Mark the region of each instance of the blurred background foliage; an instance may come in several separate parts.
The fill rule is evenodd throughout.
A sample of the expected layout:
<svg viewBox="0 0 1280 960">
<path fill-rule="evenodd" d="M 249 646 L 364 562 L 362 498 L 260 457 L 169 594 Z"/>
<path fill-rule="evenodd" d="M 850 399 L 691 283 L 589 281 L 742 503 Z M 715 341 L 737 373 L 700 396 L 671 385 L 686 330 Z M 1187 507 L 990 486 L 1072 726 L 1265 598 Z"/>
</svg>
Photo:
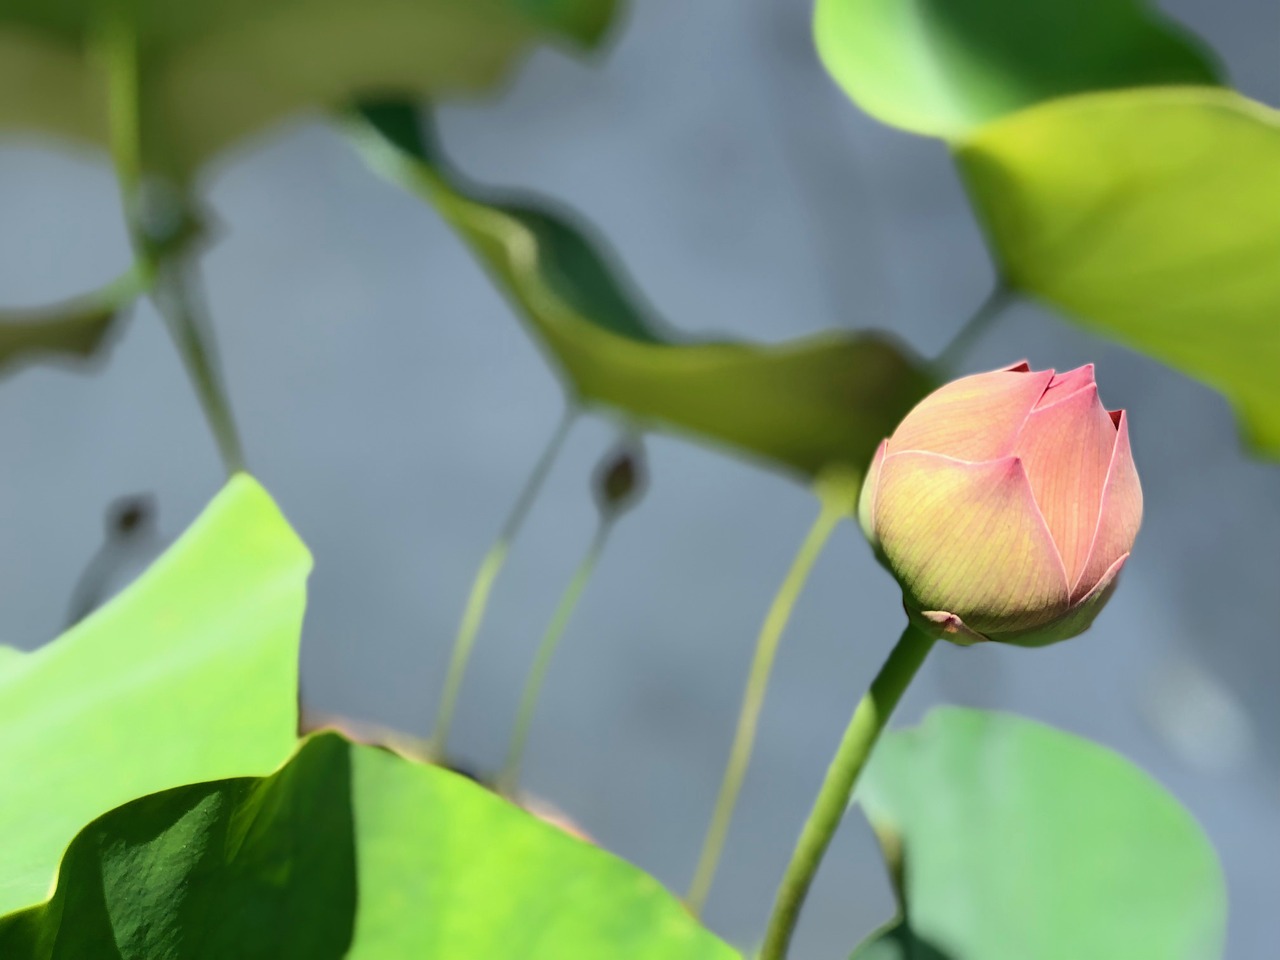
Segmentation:
<svg viewBox="0 0 1280 960">
<path fill-rule="evenodd" d="M 528 763 L 529 785 L 561 802 L 594 837 L 681 888 L 724 755 L 752 634 L 813 503 L 795 479 L 854 466 L 942 371 L 925 365 L 974 311 L 986 331 L 954 373 L 1028 357 L 1043 367 L 1097 360 L 1106 403 L 1130 409 L 1149 510 L 1127 585 L 1089 636 L 1049 652 L 943 651 L 907 703 L 908 720 L 936 700 L 1018 710 L 1105 742 L 1155 772 L 1206 826 L 1225 863 L 1234 898 L 1232 956 L 1251 957 L 1277 936 L 1267 899 L 1280 846 L 1280 804 L 1269 690 L 1280 665 L 1268 616 L 1280 522 L 1272 468 L 1245 459 L 1226 403 L 1163 366 L 1058 322 L 1066 318 L 1172 365 L 1225 395 L 1258 453 L 1280 451 L 1280 358 L 1275 113 L 1279 82 L 1261 35 L 1275 26 L 1268 6 L 1183 3 L 1169 9 L 1209 43 L 1132 4 L 930 4 L 821 0 L 816 23 L 821 59 L 857 104 L 885 123 L 946 140 L 951 149 L 874 124 L 837 93 L 820 67 L 802 5 L 638 2 L 591 64 L 542 51 L 498 100 L 441 107 L 432 127 L 408 122 L 428 105 L 492 86 L 535 42 L 580 49 L 600 40 L 613 5 L 585 0 L 342 4 L 0 3 L 0 120 L 10 131 L 0 155 L 0 292 L 6 305 L 0 355 L 12 374 L 0 423 L 9 441 L 3 500 L 9 641 L 30 648 L 56 633 L 79 570 L 98 547 L 101 506 L 129 490 L 154 490 L 172 533 L 217 489 L 219 472 L 190 391 L 149 306 L 124 310 L 151 285 L 219 433 L 231 430 L 209 332 L 214 332 L 247 457 L 319 558 L 302 659 L 310 703 L 424 734 L 467 580 L 565 401 L 458 238 L 471 246 L 563 377 L 569 399 L 747 454 L 750 464 L 660 437 L 650 444 L 654 492 L 607 553 L 550 687 Z M 709 924 L 739 943 L 751 938 L 803 813 L 844 716 L 896 628 L 894 593 L 849 530 L 821 564 L 790 633 Z M 584 476 L 613 430 L 607 419 L 578 424 L 502 584 L 462 704 L 460 752 L 494 767 L 535 637 L 595 521 Z M 867 828 L 850 823 L 807 915 L 801 950 L 832 956 L 893 911 Z M 200 252 L 212 324 L 168 295 Z M 111 356 L 92 379 L 77 367 L 17 367 L 40 354 L 84 355 L 107 342 Z M 367 176 L 342 132 L 383 172 L 434 204 L 445 223 Z M 124 183 L 124 221 L 104 146 Z M 351 114 L 354 94 L 383 96 Z"/>
</svg>

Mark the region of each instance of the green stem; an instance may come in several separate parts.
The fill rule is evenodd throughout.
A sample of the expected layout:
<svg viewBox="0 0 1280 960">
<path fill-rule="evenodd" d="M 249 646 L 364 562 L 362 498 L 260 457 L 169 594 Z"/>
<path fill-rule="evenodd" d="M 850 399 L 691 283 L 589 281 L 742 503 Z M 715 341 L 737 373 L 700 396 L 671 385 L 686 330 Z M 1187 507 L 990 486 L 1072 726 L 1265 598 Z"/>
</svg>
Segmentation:
<svg viewBox="0 0 1280 960">
<path fill-rule="evenodd" d="M 605 516 L 601 520 L 586 552 L 560 599 L 537 650 L 524 686 L 505 763 L 497 779 L 497 791 L 506 796 L 514 796 L 519 780 L 521 766 L 536 706 L 549 665 L 584 590 L 594 571 L 613 525 L 611 517 Z"/>
<path fill-rule="evenodd" d="M 168 205 L 161 218 L 155 215 L 161 204 L 149 204 L 145 183 L 140 65 L 136 29 L 125 5 L 108 5 L 97 34 L 97 48 L 108 76 L 108 106 L 112 154 L 131 240 L 137 260 L 136 273 L 140 286 L 150 288 L 151 298 L 166 324 L 191 381 L 229 475 L 245 468 L 242 447 L 228 400 L 218 375 L 211 334 L 194 291 L 194 264 L 189 262 L 189 205 L 184 194 L 179 204 L 173 197 L 181 194 L 176 184 L 165 184 L 169 191 L 157 191 Z"/>
<path fill-rule="evenodd" d="M 803 904 L 824 855 L 849 804 L 855 785 L 890 716 L 933 645 L 934 640 L 909 624 L 855 711 L 832 761 L 778 890 L 759 960 L 784 960 Z"/>
<path fill-rule="evenodd" d="M 96 48 L 107 77 L 107 103 L 110 145 L 113 163 L 122 194 L 131 231 L 137 226 L 133 208 L 138 204 L 142 175 L 142 151 L 140 74 L 136 27 L 122 5 L 103 3 L 103 14 L 96 33 Z M 134 233 L 135 247 L 139 238 Z"/>
<path fill-rule="evenodd" d="M 472 584 L 451 655 L 436 719 L 435 729 L 427 754 L 438 760 L 445 759 L 448 739 L 461 687 L 478 632 L 484 617 L 493 586 L 506 561 L 512 542 L 518 534 L 568 435 L 578 412 L 577 405 L 570 403 L 526 481 L 496 540 L 483 558 Z"/>
<path fill-rule="evenodd" d="M 1016 298 L 1016 293 L 1002 282 L 998 283 L 933 362 L 934 367 L 945 376 L 953 376 L 955 368 L 961 359 L 988 330 L 993 323 Z"/>
<path fill-rule="evenodd" d="M 777 649 L 794 607 L 816 560 L 839 521 L 848 514 L 848 505 L 834 497 L 823 497 L 820 511 L 799 549 L 768 611 L 758 637 L 730 754 L 691 886 L 686 897 L 686 905 L 696 917 L 703 909 L 713 882 L 739 795 L 752 754 L 758 723 Z"/>
<path fill-rule="evenodd" d="M 243 449 L 228 398 L 222 384 L 214 354 L 211 332 L 203 308 L 203 301 L 194 291 L 194 266 L 179 259 L 161 264 L 151 298 L 164 320 L 194 389 L 207 423 L 216 441 L 221 458 L 229 476 L 246 468 Z"/>
</svg>

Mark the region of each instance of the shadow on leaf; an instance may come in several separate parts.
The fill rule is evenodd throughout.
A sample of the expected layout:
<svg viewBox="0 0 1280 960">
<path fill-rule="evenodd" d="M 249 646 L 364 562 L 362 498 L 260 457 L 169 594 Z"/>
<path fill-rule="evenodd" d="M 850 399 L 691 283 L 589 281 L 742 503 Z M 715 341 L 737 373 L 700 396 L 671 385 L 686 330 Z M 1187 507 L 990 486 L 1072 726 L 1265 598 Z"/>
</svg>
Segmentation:
<svg viewBox="0 0 1280 960">
<path fill-rule="evenodd" d="M 334 735 L 309 740 L 294 760 L 272 777 L 232 779 L 180 787 L 142 798 L 101 816 L 78 835 L 65 854 L 52 900 L 0 920 L 0 956 L 17 960 L 67 960 L 90 957 L 112 960 L 162 956 L 174 960 L 211 960 L 233 956 L 245 960 L 336 960 L 345 956 L 353 938 L 356 906 L 355 834 L 351 800 L 351 766 L 346 743 Z"/>
<path fill-rule="evenodd" d="M 914 934 L 905 918 L 897 920 L 876 934 L 868 941 L 855 950 L 849 960 L 959 960 L 955 957 Z"/>
</svg>

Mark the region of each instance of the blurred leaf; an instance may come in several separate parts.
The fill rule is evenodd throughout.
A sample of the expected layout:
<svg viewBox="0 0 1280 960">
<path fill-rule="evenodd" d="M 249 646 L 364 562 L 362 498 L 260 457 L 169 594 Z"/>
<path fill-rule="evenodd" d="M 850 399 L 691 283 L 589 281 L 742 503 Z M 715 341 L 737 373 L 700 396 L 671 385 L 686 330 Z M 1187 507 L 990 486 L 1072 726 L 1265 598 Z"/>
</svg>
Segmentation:
<svg viewBox="0 0 1280 960">
<path fill-rule="evenodd" d="M 0 9 L 0 127 L 26 128 L 106 144 L 109 135 L 104 96 L 93 94 L 106 83 L 93 49 L 107 9 L 133 15 L 142 68 L 143 126 L 150 159 L 186 172 L 223 147 L 306 107 L 331 104 L 366 91 L 393 91 L 438 97 L 477 91 L 497 82 L 531 45 L 551 40 L 593 46 L 614 16 L 615 0 L 266 0 L 208 0 L 199 3 L 150 0 L 108 5 L 96 0 L 8 0 Z"/>
<path fill-rule="evenodd" d="M 0 646 L 0 851 L 0 913 L 37 902 L 47 895 L 59 858 L 76 831 L 97 815 L 133 798 L 182 783 L 272 771 L 295 745 L 297 654 L 310 557 L 266 493 L 248 476 L 233 478 L 185 535 L 135 583 L 93 615 L 49 645 L 26 655 Z"/>
<path fill-rule="evenodd" d="M 986 121 L 1048 99 L 1085 91 L 1149 85 L 1216 82 L 1216 69 L 1204 49 L 1139 0 L 817 0 L 814 28 L 816 45 L 826 69 L 859 107 L 883 122 L 925 135 L 954 137 Z"/>
<path fill-rule="evenodd" d="M 932 712 L 918 729 L 890 733 L 878 748 L 857 795 L 895 867 L 898 860 L 903 875 L 906 919 L 854 953 L 856 960 L 1081 960 L 1209 960 L 1222 955 L 1227 901 L 1224 880 L 1215 853 L 1194 819 L 1156 782 L 1116 754 L 1094 743 L 1015 716 L 974 710 L 944 709 Z"/>
<path fill-rule="evenodd" d="M 81 833 L 67 852 L 51 902 L 0 921 L 0 953 L 8 960 L 73 960 L 104 955 L 103 946 L 117 944 L 119 960 L 194 960 L 198 958 L 349 960 L 557 960 L 616 957 L 632 960 L 731 960 L 739 955 L 704 929 L 657 882 L 613 856 L 540 821 L 461 776 L 327 733 L 309 739 L 286 767 L 271 777 L 186 786 L 135 801 L 100 818 Z"/>
<path fill-rule="evenodd" d="M 135 269 L 103 289 L 54 307 L 30 310 L 0 310 L 0 371 L 12 366 L 53 357 L 88 358 L 104 345 L 107 335 L 143 291 L 144 280 Z"/>
<path fill-rule="evenodd" d="M 51 356 L 89 357 L 100 347 L 118 315 L 118 311 L 106 305 L 76 305 L 65 311 L 60 310 L 48 316 L 33 319 L 8 310 L 0 314 L 0 370 L 18 362 L 41 359 Z"/>
<path fill-rule="evenodd" d="M 864 469 L 878 443 L 934 384 L 925 369 L 880 335 L 831 333 L 777 346 L 685 341 L 648 318 L 608 257 L 597 251 L 603 246 L 569 217 L 535 197 L 494 197 L 448 168 L 436 144 L 423 134 L 415 108 L 399 101 L 365 105 L 353 134 L 371 164 L 388 178 L 427 198 L 462 236 L 516 306 L 580 400 L 616 408 L 645 425 L 672 428 L 726 445 L 810 475 L 832 466 Z"/>
<path fill-rule="evenodd" d="M 1063 309 L 1085 327 L 1147 353 L 1222 392 L 1233 404 L 1251 443 L 1273 458 L 1280 453 L 1280 226 L 1280 113 L 1230 92 L 1210 87 L 1094 94 L 1045 104 L 986 126 L 958 145 L 958 160 L 1007 283 Z"/>
</svg>

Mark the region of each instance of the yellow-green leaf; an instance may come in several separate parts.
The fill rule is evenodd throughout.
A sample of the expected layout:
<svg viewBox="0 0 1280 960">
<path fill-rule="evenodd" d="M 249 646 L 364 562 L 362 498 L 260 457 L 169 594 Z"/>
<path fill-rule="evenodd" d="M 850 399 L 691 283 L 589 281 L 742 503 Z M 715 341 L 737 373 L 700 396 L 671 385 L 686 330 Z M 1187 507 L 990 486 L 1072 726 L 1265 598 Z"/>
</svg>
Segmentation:
<svg viewBox="0 0 1280 960">
<path fill-rule="evenodd" d="M 0 646 L 0 913 L 45 898 L 66 844 L 87 821 L 130 799 L 187 782 L 269 772 L 289 755 L 296 742 L 297 656 L 310 556 L 261 486 L 244 474 L 232 479 L 185 535 L 130 588 L 53 642 L 29 654 Z"/>
<path fill-rule="evenodd" d="M 142 0 L 111 4 L 90 0 L 8 0 L 0 10 L 0 127 L 19 127 L 107 144 L 106 78 L 95 45 L 108 17 L 128 18 L 126 29 L 138 39 L 143 125 L 151 160 L 178 172 L 190 171 L 218 150 L 299 110 L 330 105 L 362 92 L 391 91 L 444 97 L 490 87 L 535 43 L 562 41 L 591 46 L 613 18 L 616 0 L 359 0 Z"/>
<path fill-rule="evenodd" d="M 864 470 L 878 443 L 934 384 L 928 370 L 880 334 L 829 333 L 775 346 L 722 342 L 694 342 L 670 332 L 638 305 L 614 265 L 585 230 L 538 198 L 494 194 L 472 184 L 445 163 L 436 144 L 420 130 L 416 109 L 400 101 L 366 105 L 353 124 L 353 135 L 372 164 L 390 179 L 426 197 L 465 240 L 517 308 L 577 399 L 614 408 L 640 423 L 691 434 L 811 476 L 829 468 Z"/>
<path fill-rule="evenodd" d="M 1056 306 L 1086 328 L 1154 356 L 1225 394 L 1237 411 L 1249 441 L 1266 456 L 1280 457 L 1280 242 L 1280 113 L 1230 91 L 1213 88 L 1172 88 L 1092 94 L 1050 102 L 984 126 L 956 146 L 959 165 L 987 231 L 1000 270 L 1010 285 Z"/>
<path fill-rule="evenodd" d="M 817 0 L 814 27 L 816 45 L 826 69 L 856 103 L 879 120 L 920 134 L 953 137 L 984 122 L 1047 99 L 1084 91 L 1173 83 L 1213 83 L 1216 69 L 1200 46 L 1139 0 Z"/>
</svg>

